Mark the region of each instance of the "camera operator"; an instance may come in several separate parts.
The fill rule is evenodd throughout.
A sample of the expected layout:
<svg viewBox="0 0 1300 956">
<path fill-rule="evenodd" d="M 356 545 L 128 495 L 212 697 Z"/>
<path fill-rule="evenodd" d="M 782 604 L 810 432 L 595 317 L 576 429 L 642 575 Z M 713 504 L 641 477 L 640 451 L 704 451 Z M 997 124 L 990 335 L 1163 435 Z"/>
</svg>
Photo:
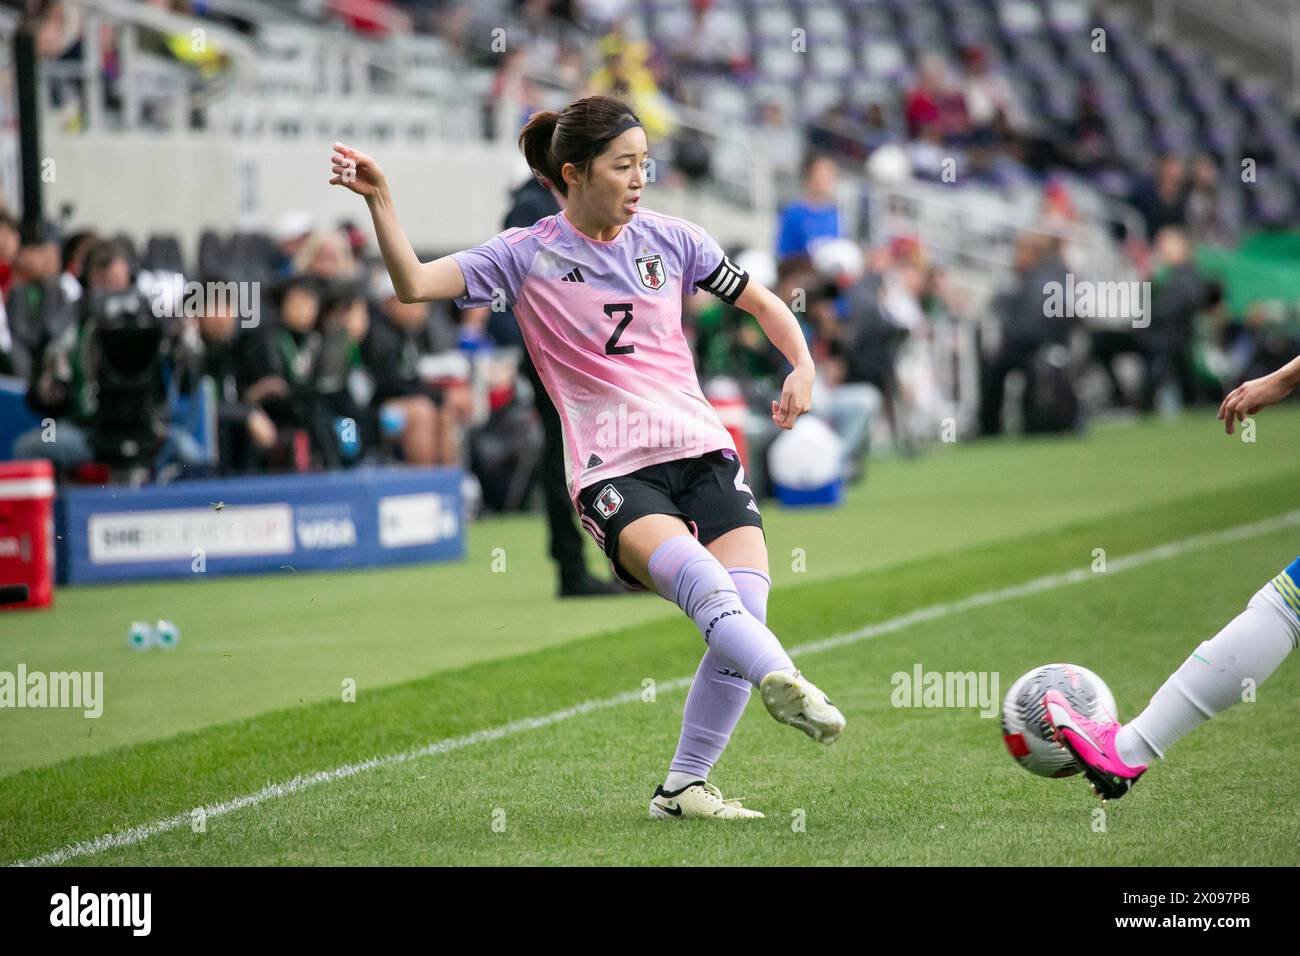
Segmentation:
<svg viewBox="0 0 1300 956">
<path fill-rule="evenodd" d="M 205 456 L 196 441 L 182 429 L 170 427 L 164 371 L 181 327 L 158 307 L 160 303 L 133 288 L 126 251 L 116 241 L 97 242 L 86 255 L 85 294 L 80 301 L 78 320 L 45 346 L 39 360 L 40 369 L 28 390 L 27 404 L 47 421 L 15 442 L 15 456 L 50 458 L 63 473 L 94 461 L 109 467 L 111 479 L 139 481 L 151 471 L 163 474 L 182 467 L 202 465 Z"/>
</svg>

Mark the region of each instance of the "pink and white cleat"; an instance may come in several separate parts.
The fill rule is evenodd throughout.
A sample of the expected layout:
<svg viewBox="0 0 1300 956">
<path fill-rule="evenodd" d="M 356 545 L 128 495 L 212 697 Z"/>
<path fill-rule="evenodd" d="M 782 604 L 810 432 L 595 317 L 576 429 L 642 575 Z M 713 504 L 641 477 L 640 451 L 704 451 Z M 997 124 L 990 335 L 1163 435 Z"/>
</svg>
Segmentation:
<svg viewBox="0 0 1300 956">
<path fill-rule="evenodd" d="M 1147 766 L 1131 767 L 1120 761 L 1115 746 L 1115 738 L 1122 725 L 1112 721 L 1101 722 L 1090 719 L 1073 708 L 1063 694 L 1054 689 L 1046 691 L 1043 700 L 1048 720 L 1054 730 L 1054 739 L 1067 748 L 1091 783 L 1096 794 L 1104 799 L 1117 799 L 1127 793 L 1147 769 Z"/>
</svg>

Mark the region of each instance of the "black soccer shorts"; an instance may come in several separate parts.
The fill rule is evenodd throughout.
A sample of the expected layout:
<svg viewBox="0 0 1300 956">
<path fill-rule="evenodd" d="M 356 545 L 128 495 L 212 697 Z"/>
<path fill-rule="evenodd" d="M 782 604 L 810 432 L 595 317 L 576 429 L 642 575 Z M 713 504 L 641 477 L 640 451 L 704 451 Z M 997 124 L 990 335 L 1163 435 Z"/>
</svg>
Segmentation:
<svg viewBox="0 0 1300 956">
<path fill-rule="evenodd" d="M 681 517 L 700 543 L 706 545 L 727 532 L 742 526 L 763 527 L 761 515 L 751 490 L 745 482 L 744 470 L 736 453 L 729 448 L 694 457 L 651 465 L 623 476 L 597 482 L 582 489 L 578 501 L 582 526 L 604 550 L 619 580 L 636 590 L 645 590 L 644 586 L 621 566 L 617 557 L 618 539 L 622 529 L 636 519 L 653 514 L 665 514 Z"/>
</svg>

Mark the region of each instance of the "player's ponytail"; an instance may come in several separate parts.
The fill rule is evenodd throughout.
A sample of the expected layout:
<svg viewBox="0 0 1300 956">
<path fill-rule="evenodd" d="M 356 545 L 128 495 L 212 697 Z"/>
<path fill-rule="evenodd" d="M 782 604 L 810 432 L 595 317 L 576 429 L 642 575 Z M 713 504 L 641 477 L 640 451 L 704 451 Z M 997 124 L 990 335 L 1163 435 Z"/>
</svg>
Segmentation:
<svg viewBox="0 0 1300 956">
<path fill-rule="evenodd" d="M 519 146 L 533 172 L 564 195 L 568 196 L 568 184 L 563 180 L 562 170 L 566 164 L 572 164 L 584 174 L 591 160 L 601 153 L 616 136 L 640 122 L 627 105 L 613 96 L 595 95 L 574 101 L 561 112 L 543 111 L 532 114 L 519 136 Z"/>
<path fill-rule="evenodd" d="M 549 185 L 553 186 L 563 194 L 567 191 L 557 168 L 553 166 L 551 147 L 555 129 L 561 114 L 555 111 L 537 111 L 531 115 L 519 136 L 519 147 L 523 153 L 530 168 Z"/>
</svg>

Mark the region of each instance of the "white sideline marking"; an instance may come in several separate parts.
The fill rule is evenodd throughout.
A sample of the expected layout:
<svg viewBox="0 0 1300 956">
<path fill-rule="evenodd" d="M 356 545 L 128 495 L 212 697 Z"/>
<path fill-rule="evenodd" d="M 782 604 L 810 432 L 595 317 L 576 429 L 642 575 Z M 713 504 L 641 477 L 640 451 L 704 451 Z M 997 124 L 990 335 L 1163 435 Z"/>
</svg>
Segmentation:
<svg viewBox="0 0 1300 956">
<path fill-rule="evenodd" d="M 954 602 L 933 605 L 841 635 L 800 645 L 790 650 L 791 657 L 809 655 L 902 630 L 913 625 L 1077 583 L 1096 577 L 1104 577 L 1214 546 L 1244 541 L 1300 524 L 1300 509 L 1257 522 L 1180 540 L 1108 561 L 1104 576 L 1083 568 L 1046 576 L 1006 588 L 982 592 Z M 202 808 L 209 819 L 295 793 L 323 783 L 355 776 L 361 773 L 496 740 L 531 730 L 543 728 L 579 716 L 642 699 L 639 690 L 585 702 L 541 716 L 526 718 L 458 737 L 448 738 L 414 749 L 295 777 L 286 782 L 270 785 L 253 793 Z M 125 830 L 110 833 L 13 864 L 17 866 L 52 866 L 106 850 L 135 845 L 161 833 L 190 825 L 190 811 Z M 690 686 L 690 676 L 658 683 L 658 690 L 674 690 Z"/>
</svg>

